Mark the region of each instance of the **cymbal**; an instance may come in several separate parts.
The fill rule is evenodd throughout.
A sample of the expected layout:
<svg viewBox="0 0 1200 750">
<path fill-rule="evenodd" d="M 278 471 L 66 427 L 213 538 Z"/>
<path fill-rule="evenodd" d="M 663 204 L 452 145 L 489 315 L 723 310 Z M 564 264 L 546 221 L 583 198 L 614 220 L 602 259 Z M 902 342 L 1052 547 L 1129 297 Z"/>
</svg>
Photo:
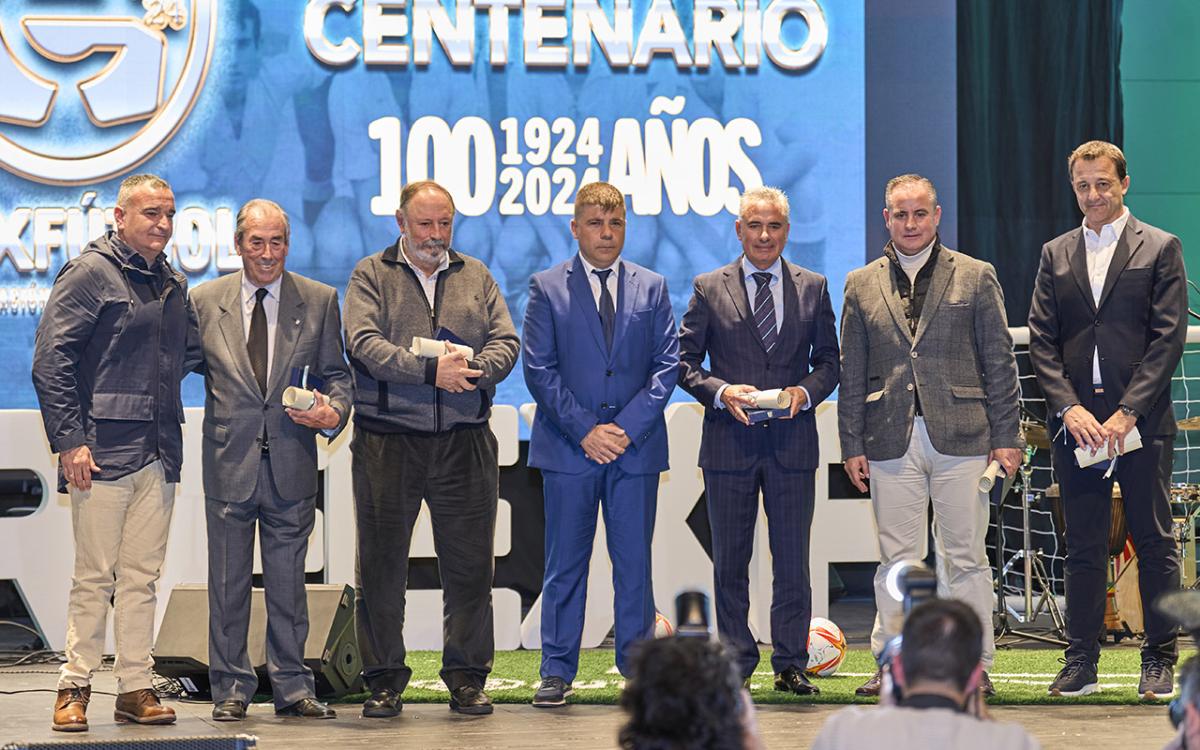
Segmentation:
<svg viewBox="0 0 1200 750">
<path fill-rule="evenodd" d="M 1200 416 L 1193 416 L 1177 421 L 1177 428 L 1184 431 L 1195 431 L 1200 430 Z"/>
<path fill-rule="evenodd" d="M 1049 435 L 1045 425 L 1029 422 L 1024 422 L 1021 426 L 1026 442 L 1035 448 L 1042 449 L 1048 449 L 1051 447 Z M 1200 422 L 1198 425 L 1195 429 L 1200 429 Z"/>
</svg>

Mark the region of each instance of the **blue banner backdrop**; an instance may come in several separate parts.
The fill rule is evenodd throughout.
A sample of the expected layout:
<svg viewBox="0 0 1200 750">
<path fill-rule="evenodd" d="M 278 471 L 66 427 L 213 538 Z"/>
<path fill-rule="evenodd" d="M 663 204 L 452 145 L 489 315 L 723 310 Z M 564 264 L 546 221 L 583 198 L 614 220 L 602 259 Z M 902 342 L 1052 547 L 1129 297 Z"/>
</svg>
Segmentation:
<svg viewBox="0 0 1200 750">
<path fill-rule="evenodd" d="M 864 13 L 862 0 L 281 0 L 7 0 L 0 10 L 0 189 L 0 408 L 36 407 L 28 372 L 38 316 L 59 267 L 111 224 L 117 186 L 128 173 L 154 171 L 174 185 L 178 210 L 171 259 L 196 284 L 241 266 L 233 245 L 234 215 L 247 199 L 265 196 L 283 205 L 293 220 L 288 268 L 343 289 L 356 260 L 395 241 L 394 212 L 402 183 L 429 177 L 449 186 L 460 210 L 452 245 L 490 265 L 520 328 L 529 275 L 575 253 L 568 225 L 577 186 L 600 178 L 614 183 L 630 197 L 626 257 L 665 274 L 678 317 L 686 307 L 694 275 L 735 259 L 740 249 L 733 230 L 738 194 L 746 185 L 775 184 L 791 196 L 791 234 L 785 257 L 827 275 L 837 311 L 845 273 L 861 263 L 864 232 Z M 518 404 L 529 399 L 518 373 L 499 388 L 498 402 Z M 199 378 L 188 378 L 187 404 L 201 404 Z"/>
</svg>

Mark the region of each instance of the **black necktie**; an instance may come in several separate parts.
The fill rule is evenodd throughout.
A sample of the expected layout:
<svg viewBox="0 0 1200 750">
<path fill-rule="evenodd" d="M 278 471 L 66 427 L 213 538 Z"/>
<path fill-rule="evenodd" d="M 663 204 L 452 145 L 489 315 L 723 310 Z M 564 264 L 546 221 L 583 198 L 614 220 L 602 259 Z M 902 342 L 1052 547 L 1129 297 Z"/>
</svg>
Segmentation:
<svg viewBox="0 0 1200 750">
<path fill-rule="evenodd" d="M 776 324 L 775 307 L 773 297 L 769 285 L 773 275 L 767 272 L 754 272 L 753 276 L 758 285 L 756 292 L 754 304 L 754 316 L 755 324 L 765 349 L 769 355 L 777 341 L 778 336 Z"/>
<path fill-rule="evenodd" d="M 605 270 L 593 270 L 592 273 L 596 275 L 600 282 L 599 314 L 602 326 L 607 349 L 611 350 L 614 330 L 615 316 L 615 307 L 613 299 L 607 286 L 607 280 L 613 269 Z"/>
<path fill-rule="evenodd" d="M 263 301 L 269 292 L 264 288 L 258 288 L 255 293 L 256 299 L 252 313 L 247 348 L 253 372 L 261 392 L 265 397 L 267 390 L 268 358 L 268 338 L 267 323 Z"/>
</svg>

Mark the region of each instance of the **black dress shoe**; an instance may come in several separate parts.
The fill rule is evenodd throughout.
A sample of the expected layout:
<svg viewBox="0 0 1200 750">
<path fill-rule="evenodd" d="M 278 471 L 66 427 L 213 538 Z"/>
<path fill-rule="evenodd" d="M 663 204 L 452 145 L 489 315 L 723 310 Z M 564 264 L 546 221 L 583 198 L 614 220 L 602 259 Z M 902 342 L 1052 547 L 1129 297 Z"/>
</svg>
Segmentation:
<svg viewBox="0 0 1200 750">
<path fill-rule="evenodd" d="M 812 695 L 817 694 L 821 691 L 808 680 L 804 672 L 794 667 L 790 667 L 783 672 L 776 675 L 774 688 L 778 691 L 791 692 L 798 695 Z"/>
<path fill-rule="evenodd" d="M 490 697 L 480 688 L 468 685 L 456 688 L 452 691 L 449 704 L 450 710 L 469 715 L 484 715 L 493 713 L 493 706 Z"/>
<path fill-rule="evenodd" d="M 240 721 L 246 719 L 247 705 L 244 701 L 232 699 L 221 701 L 215 704 L 212 711 L 212 718 L 216 721 Z"/>
<path fill-rule="evenodd" d="M 298 717 L 316 719 L 331 719 L 336 718 L 336 712 L 327 705 L 311 697 L 307 697 L 281 709 L 276 709 L 276 715 L 286 717 Z"/>
<path fill-rule="evenodd" d="M 371 696 L 363 703 L 362 716 L 368 718 L 390 718 L 399 715 L 403 706 L 400 692 L 389 688 L 382 688 L 372 692 Z"/>
</svg>

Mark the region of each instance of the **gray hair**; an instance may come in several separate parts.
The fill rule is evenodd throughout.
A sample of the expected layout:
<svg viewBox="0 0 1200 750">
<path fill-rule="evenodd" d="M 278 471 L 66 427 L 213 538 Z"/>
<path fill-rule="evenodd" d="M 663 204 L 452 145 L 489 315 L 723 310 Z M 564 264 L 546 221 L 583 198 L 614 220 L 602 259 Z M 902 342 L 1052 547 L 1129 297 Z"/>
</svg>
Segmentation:
<svg viewBox="0 0 1200 750">
<path fill-rule="evenodd" d="M 748 189 L 742 194 L 739 204 L 739 217 L 744 216 L 748 206 L 754 203 L 766 203 L 774 206 L 786 217 L 790 217 L 790 207 L 786 193 L 778 188 L 766 185 Z"/>
<path fill-rule="evenodd" d="M 285 210 L 276 203 L 267 199 L 257 198 L 249 201 L 242 206 L 236 217 L 235 240 L 239 243 L 245 232 L 245 224 L 248 220 L 250 212 L 257 210 L 275 210 L 282 218 L 285 229 L 285 242 L 290 242 L 290 220 Z"/>
<path fill-rule="evenodd" d="M 119 187 L 116 206 L 125 209 L 133 193 L 138 189 L 145 186 L 155 190 L 164 190 L 173 192 L 171 186 L 164 180 L 156 175 L 145 173 L 128 176 L 122 181 Z"/>
<path fill-rule="evenodd" d="M 885 188 L 885 208 L 891 211 L 891 198 L 895 189 L 902 186 L 912 184 L 918 184 L 923 186 L 927 189 L 931 196 L 935 207 L 938 205 L 937 192 L 932 182 L 927 178 L 921 175 L 914 173 L 909 173 L 896 176 L 889 180 Z"/>
</svg>

